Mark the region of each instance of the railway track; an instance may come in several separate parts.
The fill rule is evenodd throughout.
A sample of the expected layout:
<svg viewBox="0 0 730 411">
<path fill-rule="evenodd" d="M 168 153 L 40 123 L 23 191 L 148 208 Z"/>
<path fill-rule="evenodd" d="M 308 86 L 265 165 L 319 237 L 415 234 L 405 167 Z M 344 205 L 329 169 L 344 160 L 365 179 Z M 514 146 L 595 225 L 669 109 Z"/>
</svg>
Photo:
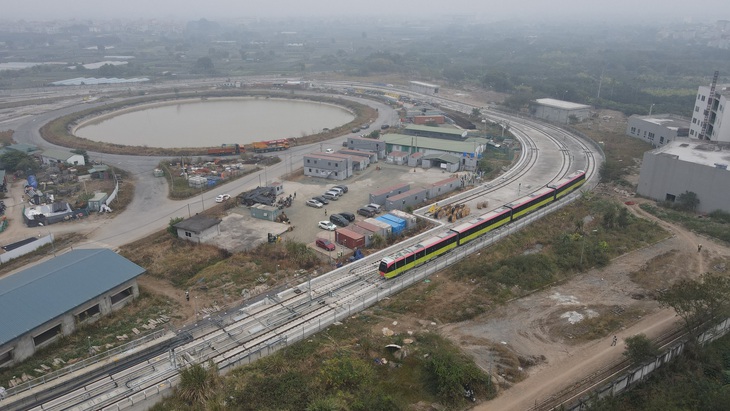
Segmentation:
<svg viewBox="0 0 730 411">
<path fill-rule="evenodd" d="M 301 340 L 342 319 L 349 317 L 353 311 L 359 311 L 427 276 L 431 273 L 449 266 L 510 232 L 510 226 L 473 242 L 459 250 L 432 261 L 387 282 L 377 275 L 377 261 L 389 251 L 383 249 L 353 269 L 341 268 L 244 307 L 207 320 L 198 326 L 180 331 L 180 343 L 171 345 L 166 351 L 139 360 L 135 364 L 90 377 L 80 386 L 71 386 L 62 393 L 35 403 L 16 406 L 11 402 L 2 403 L 10 409 L 55 410 L 120 409 L 157 395 L 178 383 L 180 370 L 192 364 L 214 363 L 221 372 L 238 365 L 253 361 L 294 342 Z M 595 164 L 591 151 L 585 143 L 579 141 L 585 154 L 578 164 L 566 144 L 567 133 L 561 129 L 526 120 L 524 125 L 514 126 L 512 130 L 521 143 L 523 155 L 516 166 L 495 183 L 478 187 L 453 200 L 455 202 L 464 202 L 484 196 L 520 179 L 538 162 L 540 151 L 534 138 L 549 138 L 562 154 L 561 167 L 553 179 L 561 178 L 580 167 L 586 171 L 589 178 L 595 172 Z M 414 243 L 444 227 L 440 226 L 406 242 Z M 523 220 L 519 225 L 528 224 L 535 216 Z"/>
</svg>

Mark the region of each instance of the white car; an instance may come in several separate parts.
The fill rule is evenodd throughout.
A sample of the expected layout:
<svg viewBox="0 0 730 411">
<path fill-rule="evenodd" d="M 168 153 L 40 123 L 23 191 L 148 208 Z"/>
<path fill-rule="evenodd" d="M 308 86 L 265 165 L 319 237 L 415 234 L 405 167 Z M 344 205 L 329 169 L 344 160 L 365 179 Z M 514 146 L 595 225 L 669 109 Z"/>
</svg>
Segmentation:
<svg viewBox="0 0 730 411">
<path fill-rule="evenodd" d="M 336 225 L 330 221 L 321 221 L 318 223 L 318 227 L 325 230 L 333 231 L 336 229 Z"/>
<path fill-rule="evenodd" d="M 306 201 L 306 205 L 312 207 L 318 208 L 322 208 L 323 206 L 323 204 L 322 203 L 318 201 L 313 199 L 310 199 Z"/>
<path fill-rule="evenodd" d="M 225 201 L 230 199 L 232 197 L 228 194 L 221 194 L 216 197 L 215 200 L 217 203 L 221 203 Z"/>
<path fill-rule="evenodd" d="M 325 149 L 325 153 L 334 153 L 334 150 L 330 148 L 326 148 L 328 149 Z"/>
</svg>

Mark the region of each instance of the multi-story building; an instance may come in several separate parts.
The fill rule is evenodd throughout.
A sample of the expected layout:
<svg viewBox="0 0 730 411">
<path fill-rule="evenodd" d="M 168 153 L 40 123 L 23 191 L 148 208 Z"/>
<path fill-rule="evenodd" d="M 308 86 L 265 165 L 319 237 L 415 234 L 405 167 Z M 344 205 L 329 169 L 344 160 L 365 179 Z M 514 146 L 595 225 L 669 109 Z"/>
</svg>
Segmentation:
<svg viewBox="0 0 730 411">
<path fill-rule="evenodd" d="M 699 139 L 720 142 L 730 142 L 730 109 L 728 105 L 730 97 L 730 84 L 717 85 L 713 96 L 710 96 L 710 86 L 700 86 L 696 97 L 692 120 L 690 124 L 689 137 Z M 708 106 L 708 99 L 711 100 L 707 129 L 704 137 L 702 134 L 703 124 L 705 116 L 705 111 Z"/>
<path fill-rule="evenodd" d="M 650 116 L 633 115 L 629 117 L 626 132 L 627 135 L 641 139 L 656 147 L 662 146 L 679 138 L 683 138 L 688 137 L 690 121 L 686 118 L 670 114 L 648 115 Z"/>
</svg>

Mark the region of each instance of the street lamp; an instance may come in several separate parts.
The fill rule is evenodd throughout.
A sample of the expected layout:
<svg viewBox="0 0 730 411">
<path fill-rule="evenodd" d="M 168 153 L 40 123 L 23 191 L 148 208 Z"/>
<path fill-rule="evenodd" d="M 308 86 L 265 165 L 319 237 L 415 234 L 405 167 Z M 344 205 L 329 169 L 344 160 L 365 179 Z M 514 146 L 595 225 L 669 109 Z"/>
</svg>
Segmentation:
<svg viewBox="0 0 730 411">
<path fill-rule="evenodd" d="M 652 114 L 653 108 L 655 104 L 653 102 L 650 106 L 649 114 L 647 115 L 651 116 Z"/>
</svg>

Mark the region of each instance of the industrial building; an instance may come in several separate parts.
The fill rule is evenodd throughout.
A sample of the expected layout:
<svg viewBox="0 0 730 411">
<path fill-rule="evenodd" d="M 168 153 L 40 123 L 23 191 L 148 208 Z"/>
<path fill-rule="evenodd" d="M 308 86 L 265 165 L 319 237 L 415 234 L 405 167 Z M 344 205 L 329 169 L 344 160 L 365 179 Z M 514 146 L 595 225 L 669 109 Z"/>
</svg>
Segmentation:
<svg viewBox="0 0 730 411">
<path fill-rule="evenodd" d="M 201 214 L 197 214 L 172 226 L 177 230 L 178 237 L 182 239 L 197 243 L 204 243 L 208 240 L 220 234 L 219 224 L 222 220 L 218 218 L 212 218 Z"/>
<path fill-rule="evenodd" d="M 347 149 L 362 151 L 376 153 L 378 159 L 385 158 L 386 152 L 386 147 L 385 143 L 381 140 L 369 138 L 357 137 L 348 137 L 347 142 Z"/>
<path fill-rule="evenodd" d="M 278 207 L 262 204 L 253 204 L 250 208 L 251 217 L 264 220 L 273 221 L 277 221 L 282 211 Z"/>
<path fill-rule="evenodd" d="M 409 81 L 410 89 L 415 92 L 430 95 L 437 95 L 439 91 L 440 86 L 428 83 L 417 81 Z"/>
<path fill-rule="evenodd" d="M 697 211 L 704 213 L 720 210 L 730 213 L 730 171 L 726 170 L 730 162 L 730 145 L 713 143 L 705 141 L 690 140 L 686 142 L 678 141 L 673 142 L 644 154 L 637 192 L 641 195 L 660 201 L 674 202 L 682 194 L 686 192 L 694 192 L 700 201 Z"/>
<path fill-rule="evenodd" d="M 303 157 L 303 167 L 304 175 L 335 180 L 344 180 L 353 175 L 353 166 L 351 156 L 337 156 L 330 154 L 325 154 L 318 152 L 306 154 Z"/>
<path fill-rule="evenodd" d="M 434 138 L 454 140 L 457 141 L 464 141 L 468 136 L 468 131 L 454 128 L 442 127 L 436 127 L 425 125 L 408 125 L 403 129 L 402 134 L 414 136 Z"/>
<path fill-rule="evenodd" d="M 50 165 L 60 164 L 73 165 L 85 165 L 85 160 L 83 155 L 77 154 L 62 150 L 46 150 L 41 153 L 41 159 L 43 164 Z"/>
<path fill-rule="evenodd" d="M 140 294 L 135 279 L 146 271 L 142 268 L 109 249 L 81 249 L 72 251 L 0 279 L 0 331 L 0 366 L 11 366 L 33 355 L 37 350 L 50 344 L 62 336 L 69 335 L 81 324 L 91 322 L 120 308 Z"/>
<path fill-rule="evenodd" d="M 664 145 L 679 138 L 688 138 L 690 121 L 683 117 L 670 114 L 660 114 L 644 116 L 638 115 L 633 115 L 629 117 L 626 131 L 627 136 L 638 138 L 656 147 Z"/>
<path fill-rule="evenodd" d="M 699 86 L 689 132 L 689 137 L 694 138 L 719 142 L 730 142 L 730 108 L 726 113 L 724 110 L 728 105 L 730 94 L 730 84 L 716 85 L 711 93 L 712 86 Z M 707 113 L 707 129 L 704 136 L 702 134 L 703 124 L 705 120 L 705 113 Z M 716 76 L 712 84 L 716 82 Z"/>
<path fill-rule="evenodd" d="M 392 210 L 403 210 L 409 207 L 416 207 L 428 199 L 426 188 L 413 188 L 413 189 L 397 195 L 387 198 L 385 202 L 385 209 L 389 211 Z"/>
<path fill-rule="evenodd" d="M 591 106 L 571 102 L 548 98 L 536 99 L 530 106 L 531 113 L 536 117 L 551 122 L 563 124 L 569 124 L 574 121 L 580 122 L 590 117 Z"/>
<path fill-rule="evenodd" d="M 452 172 L 460 170 L 472 171 L 476 170 L 478 162 L 488 143 L 487 139 L 473 138 L 468 141 L 456 141 L 447 139 L 411 136 L 402 134 L 386 134 L 380 138 L 386 145 L 386 152 L 400 151 L 411 153 L 421 152 L 424 156 L 422 162 L 422 168 L 440 167 Z M 441 156 L 445 154 L 450 155 L 447 157 Z M 443 165 L 447 163 L 453 166 Z M 453 158 L 457 161 L 452 162 Z"/>
</svg>

